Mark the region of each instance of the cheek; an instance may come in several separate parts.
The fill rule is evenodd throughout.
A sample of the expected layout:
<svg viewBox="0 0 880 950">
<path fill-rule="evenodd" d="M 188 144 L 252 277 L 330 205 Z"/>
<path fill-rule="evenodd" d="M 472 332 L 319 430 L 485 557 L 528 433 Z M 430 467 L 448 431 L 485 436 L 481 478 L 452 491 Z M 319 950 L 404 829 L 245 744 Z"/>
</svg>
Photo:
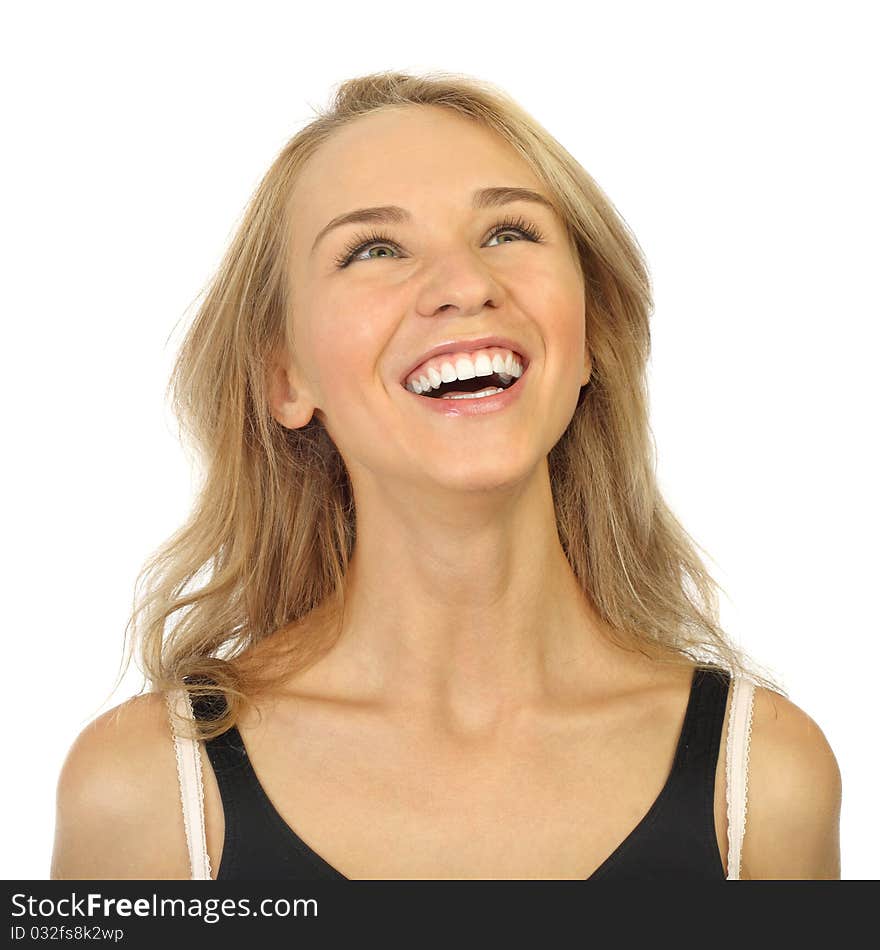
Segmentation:
<svg viewBox="0 0 880 950">
<path fill-rule="evenodd" d="M 364 389 L 375 382 L 378 372 L 378 364 L 391 331 L 388 314 L 392 311 L 387 302 L 381 305 L 363 291 L 347 299 L 325 299 L 320 306 L 311 310 L 310 350 L 319 400 L 328 411 L 330 416 L 351 417 L 363 411 Z"/>
<path fill-rule="evenodd" d="M 551 318 L 555 336 L 563 345 L 574 361 L 579 361 L 583 352 L 586 331 L 584 302 L 582 297 L 560 294 L 555 301 L 551 301 Z"/>
<path fill-rule="evenodd" d="M 583 283 L 576 274 L 568 269 L 553 268 L 542 272 L 536 272 L 525 286 L 529 287 L 529 297 L 524 303 L 525 312 L 533 315 L 539 323 L 549 358 L 566 372 L 578 376 L 582 375 L 586 343 L 585 304 Z"/>
</svg>

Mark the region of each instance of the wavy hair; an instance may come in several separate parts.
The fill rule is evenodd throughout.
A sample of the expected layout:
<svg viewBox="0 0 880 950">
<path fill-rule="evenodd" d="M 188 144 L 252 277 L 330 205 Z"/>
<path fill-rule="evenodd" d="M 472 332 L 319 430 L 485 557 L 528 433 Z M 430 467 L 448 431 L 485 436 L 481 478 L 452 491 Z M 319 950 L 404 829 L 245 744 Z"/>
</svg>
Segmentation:
<svg viewBox="0 0 880 950">
<path fill-rule="evenodd" d="M 221 696 L 214 718 L 196 726 L 201 739 L 220 734 L 236 722 L 245 704 L 292 672 L 308 668 L 336 642 L 345 612 L 344 581 L 355 538 L 355 515 L 349 476 L 339 452 L 317 417 L 300 429 L 285 429 L 270 413 L 268 391 L 273 356 L 287 347 L 289 286 L 285 263 L 293 214 L 289 197 L 300 170 L 322 143 L 355 118 L 384 108 L 431 105 L 479 122 L 505 139 L 546 185 L 580 258 L 586 295 L 586 338 L 594 366 L 569 424 L 548 457 L 558 534 L 573 573 L 618 645 L 676 667 L 696 662 L 740 675 L 783 693 L 718 625 L 718 589 L 690 537 L 659 494 L 655 468 L 655 448 L 649 424 L 646 366 L 650 351 L 651 283 L 642 251 L 620 214 L 583 167 L 507 94 L 483 80 L 443 71 L 419 75 L 387 70 L 339 83 L 330 105 L 289 140 L 257 186 L 179 350 L 168 386 L 183 440 L 195 449 L 201 481 L 187 522 L 150 555 L 137 577 L 123 672 L 135 651 L 139 666 L 155 692 L 185 687 L 193 700 Z M 251 662 L 257 643 L 263 660 Z"/>
</svg>

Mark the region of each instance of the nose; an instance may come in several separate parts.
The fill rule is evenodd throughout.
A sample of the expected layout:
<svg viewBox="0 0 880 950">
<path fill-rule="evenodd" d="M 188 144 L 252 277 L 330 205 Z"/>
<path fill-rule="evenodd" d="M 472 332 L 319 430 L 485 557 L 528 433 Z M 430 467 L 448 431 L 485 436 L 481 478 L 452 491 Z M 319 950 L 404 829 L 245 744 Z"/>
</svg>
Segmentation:
<svg viewBox="0 0 880 950">
<path fill-rule="evenodd" d="M 483 312 L 486 307 L 496 308 L 501 305 L 503 293 L 488 267 L 473 253 L 464 254 L 449 254 L 437 261 L 418 293 L 416 309 L 419 314 L 426 316 L 455 312 L 467 316 Z"/>
</svg>

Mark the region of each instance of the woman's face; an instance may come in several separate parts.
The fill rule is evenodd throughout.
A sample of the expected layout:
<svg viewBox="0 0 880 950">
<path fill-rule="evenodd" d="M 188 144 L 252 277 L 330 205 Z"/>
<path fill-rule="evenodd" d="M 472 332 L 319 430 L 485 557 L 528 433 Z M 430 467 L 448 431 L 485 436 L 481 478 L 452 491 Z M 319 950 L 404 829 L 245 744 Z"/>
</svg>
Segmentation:
<svg viewBox="0 0 880 950">
<path fill-rule="evenodd" d="M 289 402 L 272 401 L 275 417 L 290 428 L 306 424 L 315 411 L 342 455 L 356 488 L 361 476 L 473 490 L 511 485 L 533 472 L 565 431 L 590 368 L 585 338 L 584 286 L 581 270 L 563 223 L 549 206 L 525 199 L 498 206 L 472 207 L 472 196 L 480 189 L 504 187 L 529 189 L 549 198 L 548 191 L 507 143 L 482 126 L 437 107 L 406 107 L 363 116 L 338 132 L 311 156 L 291 197 L 293 229 L 290 254 L 292 347 L 283 388 Z M 475 414 L 455 411 L 463 402 L 432 399 L 405 389 L 405 376 L 437 345 L 486 336 L 508 337 L 529 363 L 516 397 L 500 410 Z M 348 223 L 324 231 L 330 221 L 355 209 L 397 205 L 409 214 L 404 220 Z M 500 221 L 519 218 L 540 235 L 540 242 L 510 227 L 498 231 Z M 374 231 L 385 239 L 363 246 L 342 266 L 352 244 L 360 244 Z M 456 351 L 474 350 L 465 342 Z"/>
</svg>

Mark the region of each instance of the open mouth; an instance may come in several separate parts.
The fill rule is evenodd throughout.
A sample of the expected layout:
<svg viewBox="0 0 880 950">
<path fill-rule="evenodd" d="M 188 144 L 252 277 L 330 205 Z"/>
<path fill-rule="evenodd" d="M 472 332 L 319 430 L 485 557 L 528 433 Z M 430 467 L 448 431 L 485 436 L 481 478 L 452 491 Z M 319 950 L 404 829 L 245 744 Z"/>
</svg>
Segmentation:
<svg viewBox="0 0 880 950">
<path fill-rule="evenodd" d="M 476 376 L 470 379 L 442 382 L 437 389 L 432 389 L 421 394 L 425 398 L 473 398 L 480 394 L 487 396 L 512 388 L 522 377 L 494 372 L 486 376 Z"/>
<path fill-rule="evenodd" d="M 414 371 L 401 381 L 404 388 L 411 393 L 431 399 L 466 399 L 471 401 L 488 397 L 499 396 L 517 384 L 529 367 L 530 359 L 514 350 L 488 350 L 488 361 L 482 355 L 478 358 L 457 361 L 453 367 L 443 362 L 442 369 L 438 361 L 426 365 L 424 372 Z M 441 378 L 452 375 L 467 377 L 468 373 L 474 374 L 467 378 L 454 378 L 448 381 Z M 489 373 L 475 373 L 476 368 L 493 370 Z"/>
</svg>

